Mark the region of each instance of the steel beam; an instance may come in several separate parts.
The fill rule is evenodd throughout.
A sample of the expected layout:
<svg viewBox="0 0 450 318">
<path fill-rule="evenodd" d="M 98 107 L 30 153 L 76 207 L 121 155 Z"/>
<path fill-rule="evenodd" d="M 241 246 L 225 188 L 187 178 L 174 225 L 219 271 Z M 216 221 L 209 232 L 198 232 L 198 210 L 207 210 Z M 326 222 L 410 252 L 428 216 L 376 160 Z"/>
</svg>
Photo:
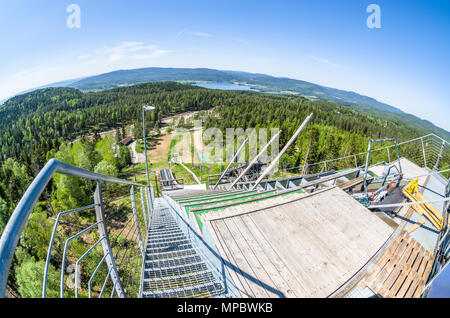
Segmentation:
<svg viewBox="0 0 450 318">
<path fill-rule="evenodd" d="M 139 225 L 139 219 L 137 214 L 137 210 L 135 201 L 134 186 L 132 186 L 130 192 L 134 221 L 138 238 L 139 248 L 141 252 L 142 256 L 142 259 L 145 259 L 145 251 L 141 233 Z"/>
<path fill-rule="evenodd" d="M 96 205 L 95 209 L 96 213 L 96 217 L 98 224 L 99 236 L 104 238 L 102 241 L 102 246 L 105 257 L 106 256 L 105 260 L 109 270 L 111 274 L 111 278 L 114 284 L 117 293 L 120 298 L 125 298 L 125 294 L 123 288 L 116 265 L 113 253 L 111 247 L 108 232 L 106 228 L 104 211 L 102 195 L 102 189 L 101 182 L 98 180 L 96 189 L 94 195 L 94 202 Z M 62 272 L 66 269 L 62 268 Z"/>
<path fill-rule="evenodd" d="M 313 116 L 312 112 L 304 121 L 281 151 L 272 162 L 265 170 L 255 183 L 253 187 L 252 186 L 251 191 L 254 190 L 261 181 L 274 167 L 277 163 L 281 157 L 287 150 L 296 139 L 298 136 L 303 130 L 305 126 L 306 126 Z"/>
<path fill-rule="evenodd" d="M 225 170 L 219 178 L 217 182 L 213 188 L 213 190 L 215 190 L 217 186 L 220 182 L 224 176 L 231 166 L 232 164 L 236 159 L 247 142 L 248 142 L 249 138 L 248 136 L 241 145 L 232 159 Z"/>
<path fill-rule="evenodd" d="M 229 191 L 240 179 L 241 179 L 254 164 L 258 159 L 267 149 L 274 140 L 280 135 L 281 131 L 281 130 L 276 134 L 272 137 L 272 138 L 264 147 L 260 152 L 252 161 L 246 168 L 233 182 L 228 188 Z"/>
</svg>

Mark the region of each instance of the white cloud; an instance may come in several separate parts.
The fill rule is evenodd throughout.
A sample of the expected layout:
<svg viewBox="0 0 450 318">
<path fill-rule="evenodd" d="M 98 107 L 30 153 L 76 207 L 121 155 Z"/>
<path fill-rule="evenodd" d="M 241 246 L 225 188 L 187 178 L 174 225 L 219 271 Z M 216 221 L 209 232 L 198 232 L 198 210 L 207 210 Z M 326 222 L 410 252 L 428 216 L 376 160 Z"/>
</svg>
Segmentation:
<svg viewBox="0 0 450 318">
<path fill-rule="evenodd" d="M 185 34 L 194 36 L 199 37 L 209 38 L 215 36 L 211 34 L 206 32 L 194 31 L 189 31 L 186 29 L 184 29 L 178 32 L 176 37 L 179 37 Z"/>
<path fill-rule="evenodd" d="M 253 43 L 242 38 L 236 38 L 236 41 L 242 44 L 247 45 L 252 45 Z"/>
<path fill-rule="evenodd" d="M 190 34 L 195 36 L 202 37 L 213 37 L 213 35 L 209 33 L 205 32 L 199 32 L 195 31 L 197 32 L 190 32 Z"/>
<path fill-rule="evenodd" d="M 155 45 L 149 45 L 142 42 L 122 42 L 121 44 L 112 47 L 97 51 L 95 53 L 96 56 L 111 62 L 116 62 L 125 59 L 133 60 L 144 59 L 149 59 L 157 57 L 171 52 L 172 51 L 161 49 Z"/>
<path fill-rule="evenodd" d="M 329 65 L 336 68 L 342 68 L 345 67 L 341 65 L 330 61 L 330 60 L 323 58 L 315 56 L 309 55 L 306 56 L 306 57 L 312 60 L 320 63 Z"/>
<path fill-rule="evenodd" d="M 19 70 L 8 77 L 0 78 L 0 99 L 12 96 L 20 92 L 58 81 L 105 73 L 115 69 L 129 69 L 142 67 L 146 67 L 151 64 L 151 60 L 162 56 L 172 52 L 152 44 L 147 44 L 143 42 L 123 42 L 117 45 L 90 52 L 78 52 L 72 55 L 50 59 L 37 66 L 26 69 Z"/>
</svg>

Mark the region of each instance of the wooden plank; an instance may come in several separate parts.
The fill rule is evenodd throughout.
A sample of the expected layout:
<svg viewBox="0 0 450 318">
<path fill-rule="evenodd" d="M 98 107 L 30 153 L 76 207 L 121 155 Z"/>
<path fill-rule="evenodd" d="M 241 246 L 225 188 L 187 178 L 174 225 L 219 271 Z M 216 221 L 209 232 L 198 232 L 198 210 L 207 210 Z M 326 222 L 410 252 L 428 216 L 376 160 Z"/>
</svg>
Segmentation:
<svg viewBox="0 0 450 318">
<path fill-rule="evenodd" d="M 245 288 L 238 277 L 234 270 L 231 269 L 227 266 L 225 266 L 226 269 L 229 275 L 229 276 L 238 290 L 240 294 L 241 298 L 248 298 L 248 296 L 245 291 Z M 218 236 L 214 227 L 210 222 L 209 227 L 211 229 L 210 233 L 215 243 L 215 245 L 219 253 L 225 261 L 231 262 L 228 258 L 222 245 L 222 243 Z"/>
<path fill-rule="evenodd" d="M 406 229 L 406 232 L 409 233 L 410 233 L 417 229 L 425 223 L 425 221 L 426 220 L 422 219 L 421 220 L 417 222 L 411 226 Z"/>
<path fill-rule="evenodd" d="M 354 255 L 358 257 L 360 262 L 365 263 L 378 249 L 388 238 L 393 231 L 393 229 L 387 226 L 384 222 L 360 205 L 355 206 L 352 198 L 342 191 L 335 191 L 336 193 L 332 197 L 328 204 L 335 206 L 337 210 L 342 209 L 345 213 L 336 214 L 336 218 L 331 222 L 333 226 L 338 226 L 341 232 L 345 234 L 347 242 L 344 244 L 348 247 L 343 250 L 347 251 L 357 242 L 354 246 L 356 251 L 351 251 Z M 334 214 L 328 212 L 323 215 L 329 218 Z M 322 201 L 323 209 L 327 209 L 327 205 Z"/>
<path fill-rule="evenodd" d="M 418 248 L 415 257 L 412 262 L 411 265 L 410 269 L 406 278 L 400 290 L 398 290 L 396 297 L 401 298 L 405 298 L 406 294 L 410 288 L 416 277 L 416 273 L 421 263 L 421 261 L 423 257 L 423 248 Z"/>
<path fill-rule="evenodd" d="M 242 216 L 242 220 L 252 233 L 257 241 L 260 245 L 262 249 L 264 254 L 270 259 L 274 266 L 286 282 L 296 297 L 307 297 L 308 295 L 306 289 L 303 285 L 298 279 L 299 276 L 294 275 L 291 270 L 283 261 L 279 256 L 277 252 L 266 238 L 263 233 L 256 225 L 251 215 Z"/>
<path fill-rule="evenodd" d="M 411 237 L 407 236 L 402 242 L 399 246 L 399 248 L 392 255 L 388 255 L 389 260 L 386 265 L 382 270 L 380 274 L 376 280 L 370 284 L 371 288 L 376 292 L 380 291 L 385 281 L 389 276 L 400 259 L 403 254 L 410 243 L 411 239 Z"/>
<path fill-rule="evenodd" d="M 433 261 L 431 257 L 430 257 L 424 270 L 422 278 L 419 282 L 418 286 L 413 296 L 413 298 L 418 298 L 421 296 L 422 292 L 427 280 L 433 264 Z"/>
<path fill-rule="evenodd" d="M 385 281 L 382 288 L 379 291 L 380 295 L 386 298 L 391 289 L 394 288 L 395 283 L 398 281 L 403 271 L 407 270 L 405 266 L 411 255 L 414 250 L 414 246 L 418 243 L 414 240 L 410 240 L 410 241 L 402 255 L 398 261 L 394 264 L 394 268 L 389 276 Z"/>
<path fill-rule="evenodd" d="M 212 221 L 211 224 L 214 230 L 213 231 L 218 238 L 220 243 L 216 246 L 220 245 L 224 252 L 224 255 L 222 255 L 228 262 L 236 266 L 236 270 L 229 268 L 229 272 L 231 277 L 233 277 L 233 281 L 234 281 L 237 287 L 241 285 L 241 293 L 249 296 L 250 297 L 254 297 L 254 294 L 240 271 L 239 267 L 236 264 L 228 247 L 228 246 L 217 227 Z"/>
<path fill-rule="evenodd" d="M 235 241 L 230 231 L 229 230 L 228 226 L 224 220 L 216 220 L 217 229 L 218 227 L 226 245 L 229 249 L 232 256 L 234 260 L 233 264 L 240 269 L 239 274 L 244 278 L 248 285 L 250 289 L 257 298 L 267 298 L 268 294 L 264 288 L 262 287 L 260 283 L 249 278 L 248 276 L 255 278 L 255 274 L 252 269 L 249 265 L 245 257 L 240 250 L 239 243 Z"/>
<path fill-rule="evenodd" d="M 266 274 L 269 279 L 273 282 L 273 286 L 278 290 L 288 297 L 295 297 L 295 295 L 287 283 L 280 274 L 278 270 L 274 266 L 271 260 L 267 256 L 262 249 L 255 237 L 246 224 L 243 219 L 246 216 L 233 218 L 237 227 L 245 238 L 252 252 L 258 260 L 261 265 L 262 269 Z"/>
<path fill-rule="evenodd" d="M 230 268 L 230 272 L 233 272 L 237 277 L 241 284 L 244 288 L 244 292 L 250 297 L 255 297 L 255 294 L 252 289 L 236 259 L 235 260 L 235 255 L 234 251 L 231 247 L 231 245 L 227 239 L 227 238 L 223 233 L 223 224 L 217 224 L 215 221 L 214 224 L 216 231 L 216 233 L 220 236 L 223 243 L 223 247 L 227 252 L 229 262 L 234 265 L 236 269 Z"/>
<path fill-rule="evenodd" d="M 404 239 L 404 234 L 402 231 L 395 239 L 390 246 L 385 252 L 381 258 L 378 261 L 368 272 L 364 279 L 364 286 L 370 284 L 380 273 L 380 272 L 390 259 L 395 250 L 396 250 L 403 241 L 405 238 Z"/>
<path fill-rule="evenodd" d="M 312 297 L 317 288 L 316 279 L 317 277 L 310 275 L 310 269 L 312 261 L 310 256 L 308 247 L 303 244 L 299 244 L 300 241 L 295 236 L 295 231 L 302 231 L 304 230 L 287 223 L 280 232 L 280 223 L 285 224 L 286 215 L 281 211 L 277 211 L 274 214 L 271 208 L 270 210 L 258 213 L 252 213 L 250 216 L 253 221 L 274 248 L 284 264 L 286 264 L 307 290 L 307 297 Z"/>
<path fill-rule="evenodd" d="M 261 286 L 255 286 L 256 281 L 251 282 L 248 277 L 243 277 L 241 272 L 245 272 L 288 296 L 307 297 L 326 297 L 358 272 L 388 239 L 393 229 L 337 187 L 300 199 L 292 199 L 288 196 L 270 199 L 265 202 L 255 202 L 217 212 L 213 212 L 208 216 L 219 241 L 224 245 L 222 253 L 226 253 L 227 259 L 242 271 L 237 273 L 242 285 L 248 287 L 255 296 L 266 297 L 270 295 L 261 296 L 256 293 L 263 294 Z M 242 214 L 242 209 L 248 213 Z"/>
<path fill-rule="evenodd" d="M 236 222 L 237 217 L 235 218 L 230 218 L 225 221 L 231 234 L 236 242 L 237 242 L 240 250 L 245 259 L 248 264 L 248 268 L 251 269 L 254 274 L 255 279 L 259 281 L 262 288 L 264 289 L 268 296 L 272 298 L 278 296 L 266 288 L 264 288 L 262 283 L 272 287 L 274 284 L 271 278 L 268 276 L 261 263 L 249 245 L 249 241 L 250 237 L 243 236 Z"/>
<path fill-rule="evenodd" d="M 360 284 L 362 287 L 368 286 L 378 294 L 383 297 L 419 297 L 420 295 L 432 265 L 431 254 L 405 231 L 403 231 L 395 240 L 381 258 L 370 270 Z"/>
<path fill-rule="evenodd" d="M 406 293 L 405 297 L 409 297 L 414 298 L 420 297 L 421 294 L 430 270 L 433 263 L 431 256 L 428 251 L 424 251 L 422 261 L 419 268 L 415 274 L 416 274 L 416 278 L 413 283 L 414 288 L 412 288 Z"/>
<path fill-rule="evenodd" d="M 361 215 L 358 210 L 352 210 L 350 206 L 346 205 L 346 200 L 341 200 L 341 194 L 347 195 L 339 190 L 336 195 L 329 198 L 328 202 L 324 202 L 320 197 L 303 202 L 303 206 L 307 209 L 314 212 L 315 219 L 321 225 L 315 225 L 319 231 L 314 231 L 321 243 L 326 251 L 327 258 L 332 259 L 329 263 L 333 263 L 341 269 L 337 271 L 340 274 L 338 279 L 342 280 L 349 276 L 350 271 L 355 272 L 362 266 L 373 253 L 367 251 L 371 250 L 375 251 L 369 237 L 365 240 L 361 240 L 361 236 L 364 231 L 365 225 L 361 218 L 355 217 L 355 214 Z M 338 250 L 338 255 L 332 258 Z M 336 208 L 330 208 L 331 205 Z M 338 209 L 343 211 L 338 212 Z"/>
<path fill-rule="evenodd" d="M 297 200 L 295 204 L 288 206 L 282 215 L 275 213 L 272 217 L 278 220 L 272 228 L 280 228 L 281 225 L 286 226 L 286 231 L 295 238 L 293 242 L 301 242 L 307 255 L 302 255 L 302 252 L 286 250 L 281 241 L 279 248 L 285 259 L 290 262 L 291 258 L 296 257 L 303 260 L 293 264 L 294 270 L 300 273 L 303 281 L 315 281 L 317 286 L 315 287 L 318 298 L 325 291 L 331 292 L 340 286 L 359 270 L 387 239 L 392 230 L 386 224 L 350 198 L 341 190 L 336 188 L 316 196 L 312 196 L 305 200 Z M 380 243 L 368 244 L 369 238 L 365 236 L 366 232 L 371 232 L 371 221 L 385 229 L 384 237 L 374 235 L 374 239 Z M 269 211 L 265 211 L 260 226 L 270 218 Z M 288 241 L 283 243 L 288 246 Z M 276 236 L 276 233 L 270 234 Z"/>
<path fill-rule="evenodd" d="M 360 177 L 350 180 L 339 185 L 337 186 L 343 190 L 347 190 L 348 189 L 356 186 L 363 183 L 364 177 L 365 176 L 360 176 Z M 373 177 L 368 176 L 367 179 L 367 181 L 369 181 L 373 179 Z"/>
<path fill-rule="evenodd" d="M 393 285 L 388 292 L 385 297 L 391 298 L 396 296 L 399 290 L 403 285 L 403 284 L 410 273 L 412 264 L 416 258 L 416 257 L 420 251 L 420 244 L 415 240 L 411 246 L 410 250 L 405 253 L 405 257 L 400 261 L 397 267 L 399 272 L 399 276 Z"/>
<path fill-rule="evenodd" d="M 337 228 L 332 225 L 332 222 L 321 214 L 321 209 L 319 203 L 321 199 L 319 195 L 308 200 L 296 202 L 289 210 L 285 211 L 287 217 L 286 222 L 292 225 L 295 238 L 303 245 L 308 248 L 310 275 L 312 275 L 317 285 L 317 289 L 323 292 L 331 293 L 336 287 L 342 284 L 348 276 L 350 267 L 352 274 L 356 271 L 355 258 L 348 254 L 348 249 L 343 248 L 343 244 L 348 243 L 348 238 Z M 304 211 L 300 216 L 297 211 Z M 295 255 L 296 249 L 290 252 Z M 301 271 L 301 268 L 296 268 L 297 271 Z M 284 248 L 281 244 L 280 248 Z M 301 231 L 301 233 L 295 233 Z"/>
</svg>

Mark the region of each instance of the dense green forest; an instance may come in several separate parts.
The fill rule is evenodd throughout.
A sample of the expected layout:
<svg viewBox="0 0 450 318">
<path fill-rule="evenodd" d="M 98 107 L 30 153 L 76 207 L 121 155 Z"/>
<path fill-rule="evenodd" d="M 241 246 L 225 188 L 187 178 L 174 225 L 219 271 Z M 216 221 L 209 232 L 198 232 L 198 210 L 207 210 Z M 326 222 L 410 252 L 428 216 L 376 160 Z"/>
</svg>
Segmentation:
<svg viewBox="0 0 450 318">
<path fill-rule="evenodd" d="M 303 135 L 282 159 L 282 166 L 290 167 L 365 151 L 369 138 L 394 137 L 401 141 L 425 134 L 421 130 L 410 127 L 400 120 L 390 121 L 380 117 L 361 113 L 352 108 L 325 101 L 312 101 L 298 96 L 266 94 L 244 91 L 217 91 L 170 82 L 138 84 L 134 86 L 117 88 L 107 91 L 85 93 L 71 88 L 48 88 L 28 93 L 8 100 L 0 109 L 0 233 L 27 187 L 49 159 L 54 158 L 85 169 L 114 176 L 130 164 L 131 158 L 127 146 L 116 149 L 112 146 L 124 135 L 124 125 L 135 124 L 135 137 L 141 137 L 141 106 L 145 104 L 156 105 L 156 110 L 148 114 L 148 128 L 160 128 L 162 117 L 187 111 L 215 109 L 205 122 L 205 128 L 216 127 L 223 129 L 231 127 L 280 128 L 283 132 L 280 138 L 280 148 L 284 145 L 306 116 L 313 112 L 314 116 Z M 37 205 L 21 238 L 13 263 L 12 280 L 22 296 L 39 295 L 39 285 L 28 285 L 42 277 L 42 262 L 45 255 L 52 224 L 49 218 L 55 216 L 57 212 L 85 205 L 87 198 L 91 198 L 95 185 L 89 181 L 81 181 L 71 177 L 58 175 L 50 183 Z M 117 140 L 101 139 L 98 132 L 116 127 Z M 85 134 L 94 134 L 90 139 Z M 78 138 L 78 143 L 70 142 Z"/>
<path fill-rule="evenodd" d="M 314 117 L 308 125 L 302 135 L 280 160 L 281 168 L 294 167 L 365 152 L 370 139 L 379 138 L 396 137 L 398 141 L 408 140 L 423 134 L 420 130 L 414 129 L 401 122 L 390 121 L 374 116 L 361 113 L 351 108 L 324 101 L 311 101 L 301 98 L 288 98 L 276 96 L 260 96 L 256 97 L 240 96 L 240 101 L 232 107 L 222 106 L 216 108 L 206 121 L 205 128 L 217 127 L 223 130 L 229 127 L 255 128 L 264 127 L 268 129 L 277 127 L 283 131 L 280 137 L 280 149 L 284 145 L 310 113 L 314 113 Z M 327 169 L 339 169 L 355 165 L 355 161 L 351 158 L 345 161 L 336 162 L 333 167 L 328 165 Z M 384 152 L 377 157 L 375 153 L 372 159 L 382 161 L 387 159 Z M 361 156 L 357 158 L 358 165 L 362 165 L 365 158 Z M 322 166 L 318 166 L 308 172 L 319 172 Z"/>
<path fill-rule="evenodd" d="M 267 114 L 264 118 L 274 127 L 281 124 L 274 115 L 273 107 L 289 115 L 285 118 L 299 121 L 302 116 L 311 110 L 316 112 L 313 122 L 330 125 L 345 130 L 372 137 L 385 136 L 409 137 L 424 133 L 418 129 L 409 127 L 401 120 L 387 120 L 376 116 L 363 114 L 350 108 L 323 101 L 310 101 L 302 97 L 284 96 L 257 93 L 209 90 L 182 84 L 168 82 L 160 83 L 141 84 L 129 87 L 118 88 L 107 91 L 83 93 L 72 88 L 47 88 L 15 97 L 7 101 L 0 109 L 0 134 L 1 160 L 11 157 L 20 157 L 21 151 L 28 151 L 42 140 L 49 138 L 59 138 L 70 139 L 83 134 L 132 123 L 140 124 L 141 106 L 146 103 L 156 105 L 156 111 L 149 114 L 148 125 L 152 126 L 164 116 L 185 111 L 207 109 L 218 106 L 232 107 L 230 109 L 247 109 L 243 114 L 250 113 L 251 106 L 261 108 L 260 114 Z M 224 127 L 224 124 L 250 126 L 258 121 L 240 113 L 231 121 L 222 121 L 218 127 Z"/>
<path fill-rule="evenodd" d="M 71 143 L 58 139 L 44 140 L 33 148 L 31 152 L 23 152 L 20 159 L 8 158 L 0 168 L 0 233 L 2 233 L 12 211 L 38 171 L 51 157 L 56 159 L 98 173 L 117 177 L 120 171 L 131 164 L 131 155 L 128 147 L 113 148 L 116 142 L 109 137 L 102 139 L 96 134 L 92 139 L 84 136 L 76 143 Z M 56 217 L 58 212 L 65 211 L 90 204 L 95 187 L 95 182 L 60 174 L 56 174 L 46 189 L 32 212 L 18 244 L 10 273 L 9 286 L 18 292 L 23 297 L 41 297 L 43 268 L 53 224 L 51 219 Z M 53 297 L 58 297 L 58 279 L 52 264 L 49 279 L 48 296 Z M 92 262 L 88 266 L 95 266 L 101 256 L 101 251 L 95 250 Z M 81 244 L 78 249 L 74 249 L 74 257 L 79 257 L 85 252 Z M 62 240 L 57 236 L 55 249 L 60 255 Z M 93 214 L 82 215 L 84 222 L 94 222 Z M 78 216 L 71 216 L 68 221 L 73 223 Z M 114 186 L 109 185 L 106 189 L 106 196 Z"/>
<path fill-rule="evenodd" d="M 433 132 L 450 141 L 450 132 L 435 126 L 430 122 L 404 112 L 397 108 L 378 101 L 376 99 L 353 92 L 323 86 L 305 81 L 282 77 L 274 77 L 269 75 L 236 71 L 230 71 L 201 68 L 167 68 L 151 67 L 126 70 L 120 70 L 89 77 L 50 84 L 51 87 L 69 87 L 85 91 L 91 91 L 108 89 L 141 83 L 170 81 L 189 82 L 236 83 L 248 84 L 260 91 L 267 92 L 288 92 L 313 99 L 332 101 L 342 105 L 351 107 L 362 112 L 382 117 L 388 120 L 398 120 L 407 123 L 411 126 L 422 130 L 427 133 Z"/>
</svg>

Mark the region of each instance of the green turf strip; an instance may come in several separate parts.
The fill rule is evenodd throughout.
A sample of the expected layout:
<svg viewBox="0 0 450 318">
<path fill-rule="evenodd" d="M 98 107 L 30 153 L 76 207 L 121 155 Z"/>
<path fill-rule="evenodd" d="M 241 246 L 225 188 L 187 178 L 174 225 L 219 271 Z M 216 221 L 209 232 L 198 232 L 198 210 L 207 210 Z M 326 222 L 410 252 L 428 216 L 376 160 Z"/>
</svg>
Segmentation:
<svg viewBox="0 0 450 318">
<path fill-rule="evenodd" d="M 193 213 L 201 231 L 202 233 L 203 231 L 203 224 L 200 219 L 199 217 L 201 214 L 208 213 L 211 211 L 216 211 L 223 210 L 229 207 L 229 206 L 225 207 L 207 208 L 204 210 L 198 211 L 194 211 Z M 252 203 L 268 199 L 282 196 L 287 195 L 294 193 L 306 193 L 304 190 L 300 189 L 300 190 L 281 193 L 277 195 L 273 196 L 268 195 L 267 196 L 268 192 L 264 192 L 261 194 L 267 194 L 262 196 L 259 200 L 247 202 L 242 202 L 237 205 L 242 205 L 248 203 Z M 243 200 L 234 200 L 237 202 Z M 249 199 L 251 197 L 249 197 L 245 199 Z M 274 191 L 269 191 L 272 192 L 276 192 Z"/>
<path fill-rule="evenodd" d="M 230 191 L 220 191 L 216 192 L 208 191 L 207 192 L 200 195 L 201 194 L 196 195 L 184 196 L 171 197 L 176 201 L 191 200 L 193 199 L 210 196 L 222 194 L 229 192 Z"/>
<path fill-rule="evenodd" d="M 210 201 L 194 204 L 184 206 L 185 209 L 188 216 L 191 209 L 211 205 L 215 205 L 222 204 L 228 202 L 237 202 L 245 200 L 262 196 L 277 193 L 275 192 L 277 191 L 273 190 L 271 191 L 261 192 L 257 192 L 241 194 L 240 196 L 234 196 L 226 198 L 215 200 L 212 202 Z"/>
<path fill-rule="evenodd" d="M 215 193 L 211 193 L 200 196 L 191 197 L 187 198 L 178 199 L 174 199 L 176 202 L 181 203 L 199 200 L 206 198 L 214 197 L 218 196 L 222 196 L 240 193 L 245 192 L 243 191 L 224 191 L 226 192 Z"/>
<path fill-rule="evenodd" d="M 241 195 L 255 193 L 256 191 L 251 191 L 246 192 L 237 192 L 239 193 L 234 192 L 230 192 L 226 194 L 222 195 L 215 196 L 206 198 L 197 199 L 189 201 L 182 202 L 178 202 L 179 204 L 184 205 L 189 205 L 198 204 L 202 202 L 203 201 L 220 200 L 223 199 L 230 197 L 240 196 Z"/>
</svg>

